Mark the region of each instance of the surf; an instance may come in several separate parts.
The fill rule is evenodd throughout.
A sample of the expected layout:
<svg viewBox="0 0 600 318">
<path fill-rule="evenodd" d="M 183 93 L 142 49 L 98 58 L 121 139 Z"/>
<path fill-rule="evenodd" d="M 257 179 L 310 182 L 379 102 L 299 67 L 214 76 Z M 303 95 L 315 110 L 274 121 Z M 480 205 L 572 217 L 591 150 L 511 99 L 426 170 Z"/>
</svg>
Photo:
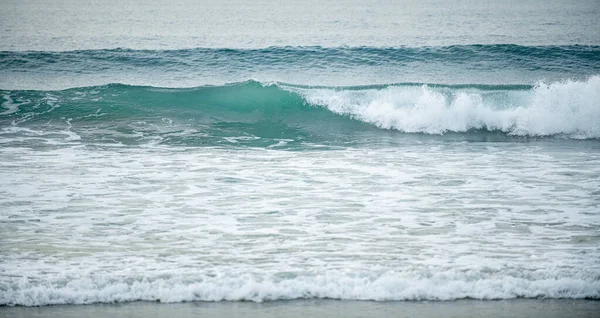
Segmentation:
<svg viewBox="0 0 600 318">
<path fill-rule="evenodd" d="M 540 82 L 534 85 L 486 85 L 482 84 L 446 85 L 427 83 L 406 83 L 339 87 L 298 85 L 286 83 L 248 81 L 223 85 L 188 88 L 168 88 L 114 84 L 54 91 L 7 90 L 1 91 L 2 101 L 0 112 L 0 135 L 4 138 L 23 136 L 38 137 L 58 134 L 77 142 L 112 142 L 130 144 L 153 142 L 169 145 L 225 145 L 234 143 L 264 146 L 279 142 L 341 144 L 362 139 L 377 139 L 378 135 L 392 138 L 404 135 L 419 135 L 434 136 L 491 134 L 507 138 L 599 139 L 600 132 L 600 76 L 592 76 L 585 80 L 566 80 L 548 83 Z"/>
<path fill-rule="evenodd" d="M 216 277 L 200 273 L 188 273 L 184 276 L 163 273 L 162 278 L 132 277 L 121 278 L 115 275 L 91 275 L 64 280 L 52 278 L 40 282 L 32 281 L 23 277 L 4 283 L 3 291 L 0 295 L 0 306 L 41 306 L 65 304 L 84 304 L 141 301 L 155 301 L 165 303 L 197 301 L 247 301 L 258 302 L 284 300 L 305 299 L 369 300 L 378 301 L 443 301 L 463 299 L 495 300 L 519 298 L 600 299 L 600 282 L 587 278 L 537 278 L 530 279 L 501 273 L 497 275 L 487 275 L 479 271 L 466 274 L 455 271 L 439 273 L 417 273 L 393 271 L 383 273 L 324 271 L 325 272 L 299 274 L 275 273 L 256 275 L 239 275 L 223 273 Z"/>
</svg>

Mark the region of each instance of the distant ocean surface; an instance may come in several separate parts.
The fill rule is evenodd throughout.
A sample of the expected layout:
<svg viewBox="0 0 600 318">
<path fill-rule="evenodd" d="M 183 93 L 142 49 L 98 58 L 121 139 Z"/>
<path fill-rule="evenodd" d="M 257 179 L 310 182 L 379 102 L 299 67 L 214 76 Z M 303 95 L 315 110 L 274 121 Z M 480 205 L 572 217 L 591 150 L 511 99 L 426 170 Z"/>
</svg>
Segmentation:
<svg viewBox="0 0 600 318">
<path fill-rule="evenodd" d="M 176 2 L 168 4 L 157 1 L 25 1 L 6 1 L 0 17 L 0 305 L 33 306 L 124 302 L 142 300 L 166 302 L 201 301 L 266 301 L 321 298 L 347 300 L 430 300 L 535 298 L 600 299 L 600 3 L 596 1 L 509 1 L 493 3 L 462 1 L 330 1 Z"/>
</svg>

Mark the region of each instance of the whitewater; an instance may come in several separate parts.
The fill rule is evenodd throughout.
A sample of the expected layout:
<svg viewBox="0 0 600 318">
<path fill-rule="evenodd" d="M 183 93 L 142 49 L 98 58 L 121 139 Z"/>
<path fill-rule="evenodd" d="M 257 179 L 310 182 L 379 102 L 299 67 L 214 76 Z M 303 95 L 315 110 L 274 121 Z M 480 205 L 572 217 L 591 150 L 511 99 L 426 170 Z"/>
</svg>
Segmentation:
<svg viewBox="0 0 600 318">
<path fill-rule="evenodd" d="M 25 0 L 10 2 L 0 14 L 0 35 L 0 311 L 33 306 L 128 303 L 145 300 L 160 303 L 200 302 L 289 304 L 283 300 L 424 301 L 543 299 L 600 300 L 600 39 L 597 32 L 598 10 L 596 1 L 558 2 L 521 1 L 483 5 L 458 3 L 442 13 L 438 0 L 405 1 L 403 9 L 392 3 L 352 1 L 352 5 L 289 2 L 290 8 L 263 1 L 251 4 L 181 1 L 169 7 L 153 1 L 143 5 L 131 0 L 113 6 Z"/>
<path fill-rule="evenodd" d="M 2 179 L 6 185 L 1 203 L 11 211 L 4 217 L 2 247 L 2 304 L 27 306 L 144 300 L 165 302 L 239 300 L 264 301 L 273 300 L 319 298 L 370 300 L 423 300 L 539 298 L 599 298 L 598 201 L 600 159 L 597 142 L 573 145 L 571 140 L 557 149 L 555 141 L 483 143 L 421 141 L 400 147 L 286 151 L 256 148 L 144 146 L 134 147 L 56 146 L 39 150 L 28 147 L 3 148 Z"/>
</svg>

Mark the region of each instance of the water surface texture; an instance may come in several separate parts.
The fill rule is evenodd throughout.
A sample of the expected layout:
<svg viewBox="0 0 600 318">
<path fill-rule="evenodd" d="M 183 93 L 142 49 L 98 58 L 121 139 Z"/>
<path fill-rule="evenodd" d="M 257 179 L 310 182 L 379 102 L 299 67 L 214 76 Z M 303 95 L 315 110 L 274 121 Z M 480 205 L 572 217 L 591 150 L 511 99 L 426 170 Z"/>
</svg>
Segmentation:
<svg viewBox="0 0 600 318">
<path fill-rule="evenodd" d="M 499 3 L 458 1 L 256 2 L 177 1 L 169 5 L 160 2 L 4 1 L 0 19 L 0 305 L 33 306 L 148 301 L 272 301 L 312 299 L 396 301 L 401 300 L 514 299 L 600 299 L 600 32 L 600 8 L 597 1 L 511 1 Z"/>
</svg>

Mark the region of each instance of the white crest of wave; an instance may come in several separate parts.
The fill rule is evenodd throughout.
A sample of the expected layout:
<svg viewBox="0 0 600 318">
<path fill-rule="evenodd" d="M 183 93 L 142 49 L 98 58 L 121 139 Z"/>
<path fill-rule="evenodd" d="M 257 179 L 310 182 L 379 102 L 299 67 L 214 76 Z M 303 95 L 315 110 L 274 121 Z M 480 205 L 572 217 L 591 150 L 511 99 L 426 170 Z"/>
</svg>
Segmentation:
<svg viewBox="0 0 600 318">
<path fill-rule="evenodd" d="M 487 91 L 475 89 L 460 89 L 438 88 L 427 86 L 393 86 L 382 89 L 354 90 L 310 89 L 297 91 L 311 104 L 325 107 L 335 113 L 349 116 L 385 129 L 396 129 L 404 132 L 417 133 L 442 134 L 446 132 L 463 132 L 473 129 L 483 129 L 503 132 L 516 135 L 531 136 L 563 135 L 573 138 L 600 138 L 600 76 L 594 76 L 584 81 L 569 80 L 547 84 L 540 81 L 533 89 L 526 91 L 521 90 Z"/>
<path fill-rule="evenodd" d="M 443 273 L 435 274 L 430 277 L 389 272 L 382 275 L 360 275 L 337 272 L 331 272 L 310 276 L 300 276 L 284 279 L 280 277 L 268 276 L 256 277 L 250 274 L 209 276 L 190 278 L 177 277 L 149 279 L 145 278 L 122 278 L 106 276 L 91 276 L 55 281 L 31 281 L 26 278 L 16 279 L 12 282 L 3 282 L 0 291 L 0 305 L 39 306 L 61 304 L 82 304 L 139 301 L 181 302 L 188 301 L 252 301 L 257 302 L 278 300 L 324 298 L 346 300 L 373 300 L 378 301 L 401 300 L 451 300 L 467 298 L 482 299 L 545 298 L 569 298 L 574 299 L 589 298 L 596 299 L 600 297 L 600 282 L 582 278 L 545 278 L 531 279 L 509 276 L 484 277 L 481 272 L 474 275 Z"/>
</svg>

